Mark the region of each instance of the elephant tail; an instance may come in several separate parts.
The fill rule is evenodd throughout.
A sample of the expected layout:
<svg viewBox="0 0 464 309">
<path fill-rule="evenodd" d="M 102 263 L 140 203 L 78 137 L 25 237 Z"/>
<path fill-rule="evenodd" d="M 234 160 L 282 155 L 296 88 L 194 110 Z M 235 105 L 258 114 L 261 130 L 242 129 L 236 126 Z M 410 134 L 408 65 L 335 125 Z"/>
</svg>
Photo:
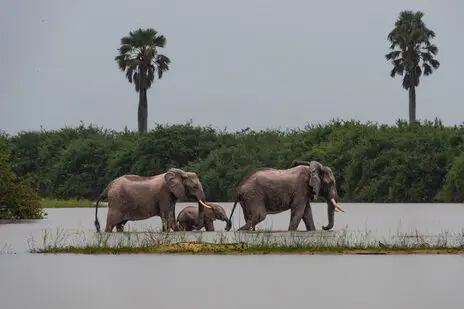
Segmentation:
<svg viewBox="0 0 464 309">
<path fill-rule="evenodd" d="M 237 195 L 236 200 L 235 198 L 234 204 L 231 211 L 225 230 L 228 231 L 231 229 L 232 223 L 231 219 L 235 210 L 236 206 L 239 201 L 240 195 Z"/>
<path fill-rule="evenodd" d="M 100 224 L 98 218 L 98 205 L 101 200 L 107 198 L 108 189 L 109 185 L 99 196 L 96 201 L 95 210 L 95 219 L 94 223 L 97 232 L 100 232 Z"/>
</svg>

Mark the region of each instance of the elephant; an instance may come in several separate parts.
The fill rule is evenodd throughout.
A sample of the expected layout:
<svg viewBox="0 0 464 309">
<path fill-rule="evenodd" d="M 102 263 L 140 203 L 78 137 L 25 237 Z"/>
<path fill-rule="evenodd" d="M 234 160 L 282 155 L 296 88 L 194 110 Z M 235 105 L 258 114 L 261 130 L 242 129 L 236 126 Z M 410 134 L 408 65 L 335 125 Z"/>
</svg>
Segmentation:
<svg viewBox="0 0 464 309">
<path fill-rule="evenodd" d="M 344 212 L 338 204 L 339 199 L 336 186 L 336 181 L 331 169 L 317 161 L 293 161 L 291 167 L 287 169 L 264 168 L 256 170 L 245 177 L 238 185 L 234 203 L 229 219 L 230 220 L 237 204 L 240 203 L 246 223 L 237 230 L 254 230 L 256 225 L 263 221 L 268 214 L 276 214 L 291 209 L 288 231 L 296 231 L 302 218 L 307 230 L 311 232 L 315 230 L 311 207 L 309 201 L 320 196 L 326 200 L 328 208 L 328 226 L 322 226 L 323 231 L 333 229 L 335 208 Z"/>
<path fill-rule="evenodd" d="M 108 211 L 105 232 L 112 232 L 113 228 L 116 227 L 117 232 L 122 232 L 126 221 L 132 221 L 143 220 L 155 216 L 160 216 L 163 223 L 162 231 L 167 233 L 171 229 L 177 232 L 178 228 L 175 222 L 175 205 L 178 200 L 189 198 L 193 198 L 197 200 L 199 209 L 197 223 L 203 222 L 204 218 L 204 207 L 211 208 L 204 202 L 205 196 L 202 185 L 199 178 L 195 172 L 188 172 L 175 168 L 171 168 L 164 173 L 146 177 L 132 174 L 120 176 L 112 181 L 104 190 L 97 199 L 95 207 L 95 225 L 97 232 L 100 232 L 100 224 L 98 220 L 98 204 L 100 200 L 108 199 Z"/>
<path fill-rule="evenodd" d="M 203 225 L 200 226 L 196 225 L 195 219 L 198 217 L 198 208 L 191 206 L 186 207 L 180 211 L 177 217 L 177 222 L 181 230 L 190 231 L 195 230 L 199 230 L 204 226 L 206 231 L 215 231 L 213 221 L 217 220 L 226 221 L 226 229 L 231 227 L 231 222 L 227 216 L 224 208 L 217 204 L 209 203 L 206 204 L 212 208 L 206 209 L 205 208 Z"/>
</svg>

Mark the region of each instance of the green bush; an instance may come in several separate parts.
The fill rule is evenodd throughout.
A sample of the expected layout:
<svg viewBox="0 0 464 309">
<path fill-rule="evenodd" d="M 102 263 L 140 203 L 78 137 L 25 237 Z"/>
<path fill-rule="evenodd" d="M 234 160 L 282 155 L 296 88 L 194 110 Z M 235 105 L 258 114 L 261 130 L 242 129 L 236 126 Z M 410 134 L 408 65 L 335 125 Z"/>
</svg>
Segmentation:
<svg viewBox="0 0 464 309">
<path fill-rule="evenodd" d="M 400 121 L 391 126 L 353 121 L 333 121 L 326 124 L 311 125 L 302 129 L 285 131 L 269 130 L 227 133 L 207 127 L 194 126 L 190 123 L 178 125 L 159 125 L 141 136 L 135 132 L 125 131 L 119 132 L 107 130 L 90 125 L 51 131 L 23 132 L 17 135 L 6 137 L 7 143 L 13 150 L 14 171 L 21 177 L 31 174 L 37 183 L 41 197 L 64 199 L 95 199 L 107 184 L 113 179 L 124 174 L 154 175 L 162 173 L 172 166 L 197 172 L 203 184 L 208 201 L 231 201 L 237 185 L 246 174 L 259 167 L 287 168 L 293 160 L 318 160 L 332 168 L 337 179 L 340 194 L 344 202 L 464 202 L 463 171 L 464 126 L 445 127 L 439 120 L 410 124 Z"/>
<path fill-rule="evenodd" d="M 456 202 L 462 202 L 464 199 L 464 155 L 461 155 L 454 158 L 453 163 L 451 167 L 446 176 L 445 183 L 438 195 L 439 200 L 443 201 Z"/>
<path fill-rule="evenodd" d="M 11 163 L 11 150 L 6 146 L 4 135 L 0 139 L 0 203 L 0 219 L 39 219 L 43 217 L 43 213 L 40 201 L 40 197 L 35 189 L 34 178 L 31 174 L 25 174 L 26 177 L 18 178 Z M 25 162 L 26 166 L 30 162 Z"/>
</svg>

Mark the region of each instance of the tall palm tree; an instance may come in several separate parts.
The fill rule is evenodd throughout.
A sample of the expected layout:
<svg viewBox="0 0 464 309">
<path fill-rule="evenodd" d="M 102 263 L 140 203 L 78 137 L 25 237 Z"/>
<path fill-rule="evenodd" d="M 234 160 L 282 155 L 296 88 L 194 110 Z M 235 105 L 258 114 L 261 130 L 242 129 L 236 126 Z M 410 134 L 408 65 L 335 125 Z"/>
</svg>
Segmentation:
<svg viewBox="0 0 464 309">
<path fill-rule="evenodd" d="M 423 73 L 426 76 L 430 75 L 435 70 L 439 68 L 440 62 L 433 58 L 438 54 L 438 49 L 436 45 L 429 43 L 435 36 L 435 32 L 427 28 L 421 18 L 425 15 L 419 11 L 415 12 L 407 10 L 401 11 L 393 29 L 387 37 L 391 44 L 390 48 L 392 51 L 385 55 L 386 60 L 390 60 L 393 66 L 390 75 L 393 79 L 396 75 L 403 76 L 402 87 L 409 91 L 409 123 L 416 122 L 416 95 L 415 88 L 419 86 L 420 78 Z"/>
<path fill-rule="evenodd" d="M 164 48 L 167 39 L 162 35 L 158 35 L 157 31 L 151 28 L 147 29 L 139 29 L 129 32 L 129 35 L 121 38 L 121 45 L 118 50 L 119 54 L 115 59 L 120 69 L 125 72 L 129 83 L 134 83 L 135 91 L 139 93 L 138 118 L 138 131 L 140 135 L 147 131 L 147 120 L 148 114 L 147 95 L 147 91 L 151 86 L 155 78 L 155 72 L 157 72 L 158 79 L 162 78 L 164 72 L 169 70 L 170 59 L 166 56 L 158 53 L 158 48 Z"/>
</svg>

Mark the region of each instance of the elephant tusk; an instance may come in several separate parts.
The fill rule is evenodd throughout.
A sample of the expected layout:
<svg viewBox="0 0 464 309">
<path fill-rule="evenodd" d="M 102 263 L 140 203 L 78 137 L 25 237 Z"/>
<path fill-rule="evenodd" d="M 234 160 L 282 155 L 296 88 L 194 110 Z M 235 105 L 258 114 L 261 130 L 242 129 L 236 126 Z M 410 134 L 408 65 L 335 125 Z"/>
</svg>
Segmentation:
<svg viewBox="0 0 464 309">
<path fill-rule="evenodd" d="M 330 200 L 335 207 L 337 209 L 343 212 L 345 212 L 336 202 L 333 197 L 331 200 Z"/>
<path fill-rule="evenodd" d="M 204 207 L 208 208 L 212 208 L 209 206 L 200 199 L 198 200 Z"/>
</svg>

